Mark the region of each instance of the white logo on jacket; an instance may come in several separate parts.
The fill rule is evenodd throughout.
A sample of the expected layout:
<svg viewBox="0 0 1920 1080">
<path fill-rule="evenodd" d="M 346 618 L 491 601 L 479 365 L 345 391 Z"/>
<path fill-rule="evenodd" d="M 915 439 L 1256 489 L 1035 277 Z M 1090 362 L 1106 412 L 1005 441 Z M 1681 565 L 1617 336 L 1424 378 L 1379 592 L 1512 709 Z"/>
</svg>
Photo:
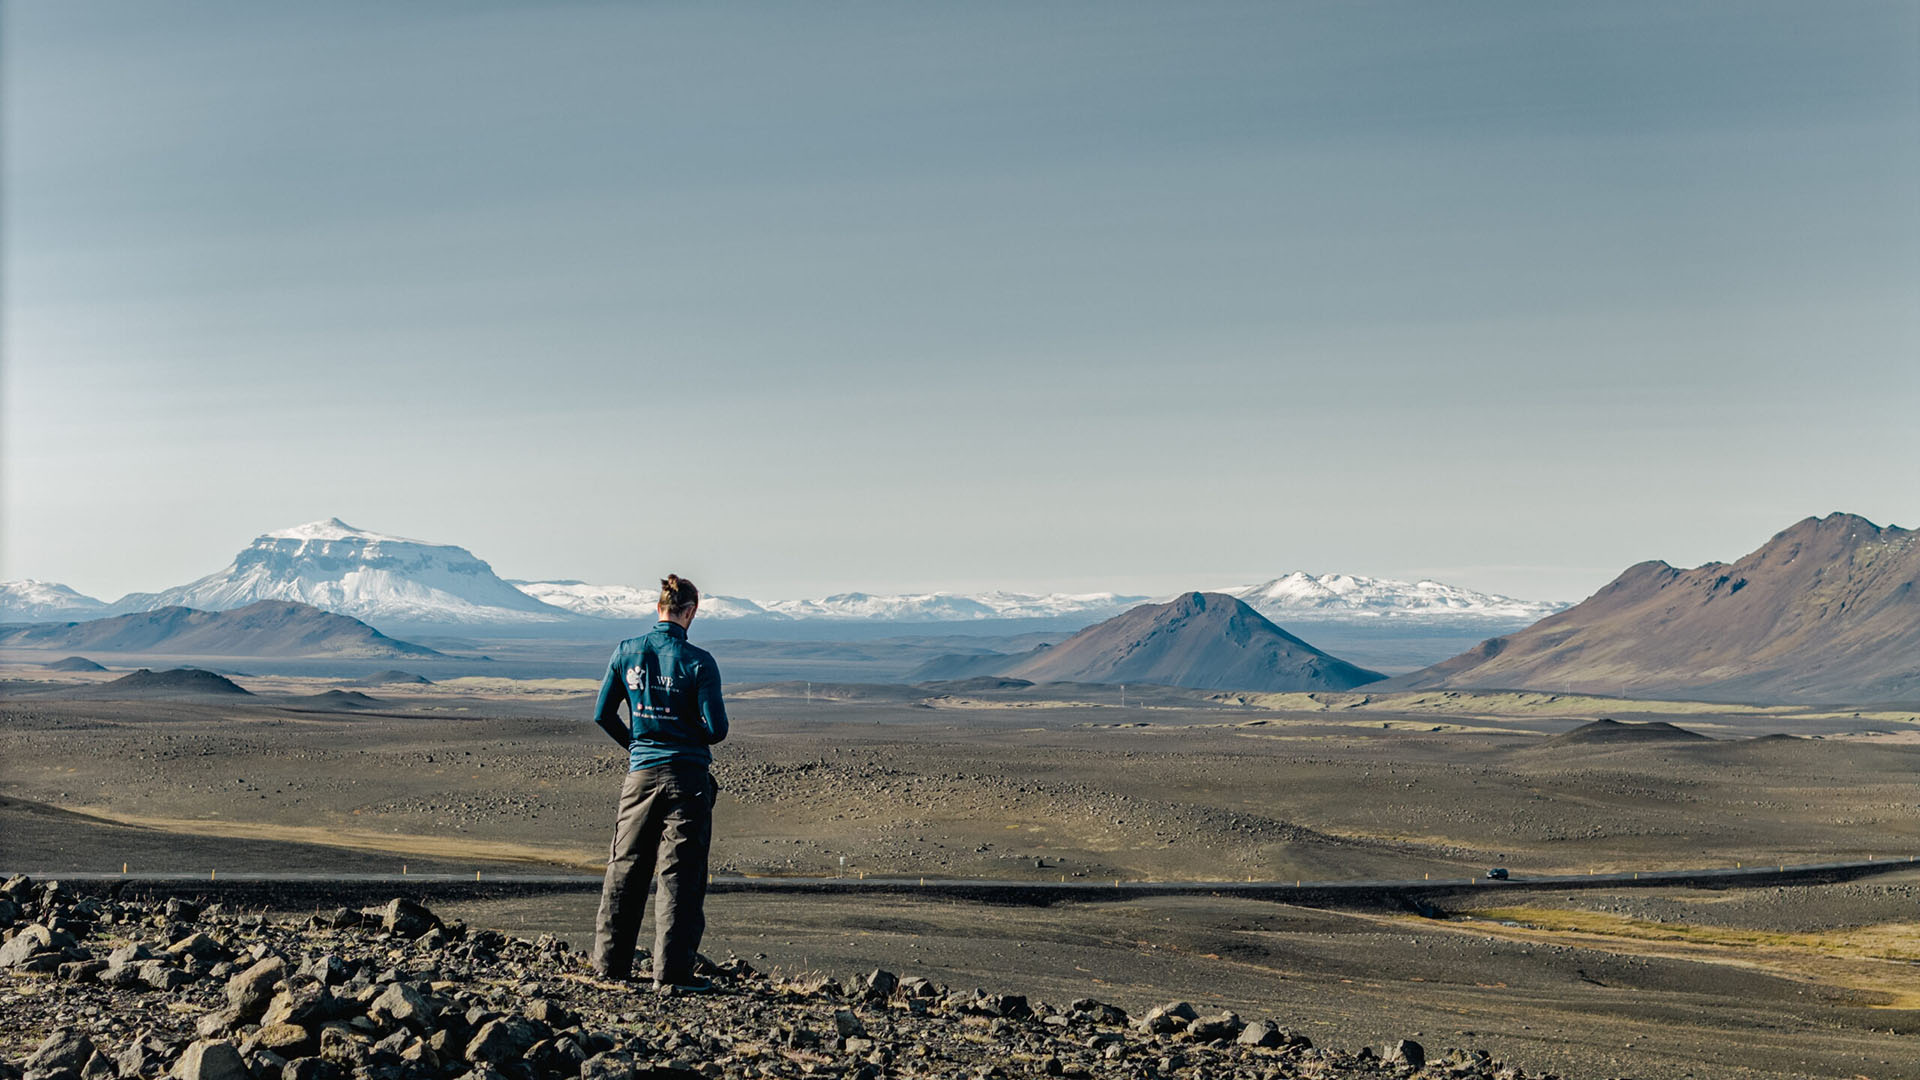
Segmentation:
<svg viewBox="0 0 1920 1080">
<path fill-rule="evenodd" d="M 641 667 L 629 667 L 625 673 L 625 681 L 628 688 L 633 691 L 638 691 L 646 680 L 646 673 Z M 654 683 L 662 689 L 671 693 L 674 686 L 674 680 L 672 676 L 663 674 L 653 676 Z"/>
</svg>

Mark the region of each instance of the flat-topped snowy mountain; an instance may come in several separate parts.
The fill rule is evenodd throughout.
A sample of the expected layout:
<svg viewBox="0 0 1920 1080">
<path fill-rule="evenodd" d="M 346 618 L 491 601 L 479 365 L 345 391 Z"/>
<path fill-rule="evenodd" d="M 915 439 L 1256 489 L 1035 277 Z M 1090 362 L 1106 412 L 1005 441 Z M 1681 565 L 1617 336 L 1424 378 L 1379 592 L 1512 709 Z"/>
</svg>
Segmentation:
<svg viewBox="0 0 1920 1080">
<path fill-rule="evenodd" d="M 22 623 L 52 621 L 76 621 L 96 618 L 106 613 L 108 606 L 105 602 L 80 593 L 63 584 L 29 579 L 0 582 L 0 623 Z"/>
<path fill-rule="evenodd" d="M 368 621 L 416 624 L 488 624 L 562 622 L 574 617 L 567 611 L 545 604 L 496 576 L 490 566 L 462 547 L 430 543 L 356 529 L 335 518 L 263 534 L 238 554 L 228 566 L 194 582 L 158 593 L 128 595 L 110 606 L 113 613 L 145 611 L 177 605 L 204 611 L 225 611 L 261 600 L 294 601 Z"/>
<path fill-rule="evenodd" d="M 1298 571 L 1264 583 L 1218 590 L 1239 599 L 1269 618 L 1351 620 L 1388 617 L 1439 620 L 1491 619 L 1533 622 L 1570 606 L 1562 602 L 1522 600 L 1428 580 L 1409 582 L 1341 574 L 1314 575 Z"/>
</svg>

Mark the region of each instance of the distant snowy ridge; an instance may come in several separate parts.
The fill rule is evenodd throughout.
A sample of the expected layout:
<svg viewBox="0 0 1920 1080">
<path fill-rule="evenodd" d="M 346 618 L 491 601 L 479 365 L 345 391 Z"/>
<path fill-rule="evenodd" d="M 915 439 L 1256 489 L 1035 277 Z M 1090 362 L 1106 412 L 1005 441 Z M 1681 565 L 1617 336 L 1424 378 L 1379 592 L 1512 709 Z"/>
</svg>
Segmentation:
<svg viewBox="0 0 1920 1080">
<path fill-rule="evenodd" d="M 109 605 L 58 583 L 30 580 L 0 583 L 0 622 L 76 621 L 177 605 L 208 611 L 230 610 L 261 600 L 296 601 L 377 624 L 502 625 L 567 622 L 578 618 L 651 620 L 658 593 L 653 586 L 591 584 L 576 580 L 506 581 L 467 549 L 358 529 L 332 518 L 261 534 L 220 571 L 161 593 L 132 593 Z M 702 614 L 710 620 L 748 619 L 788 621 L 933 623 L 1021 619 L 1100 621 L 1156 599 L 1114 592 L 1048 593 L 932 591 L 900 594 L 842 593 L 818 598 L 760 601 L 719 594 L 703 596 Z M 1480 621 L 1531 622 L 1569 606 L 1564 603 L 1520 600 L 1431 581 L 1408 582 L 1343 574 L 1315 575 L 1297 572 L 1259 584 L 1221 589 L 1274 621 L 1407 619 L 1466 622 Z"/>
<path fill-rule="evenodd" d="M 355 529 L 336 518 L 262 534 L 223 569 L 191 583 L 158 593 L 129 595 L 111 605 L 110 613 L 136 612 L 176 605 L 209 611 L 225 611 L 261 600 L 295 601 L 364 620 L 397 623 L 489 624 L 559 622 L 572 618 L 569 612 L 545 604 L 497 577 L 490 566 L 462 547 L 429 543 Z"/>
<path fill-rule="evenodd" d="M 1428 580 L 1410 582 L 1342 574 L 1313 575 L 1297 571 L 1265 583 L 1217 590 L 1242 600 L 1268 618 L 1370 619 L 1375 618 L 1440 619 L 1487 619 L 1535 621 L 1570 606 L 1563 602 L 1522 600 Z"/>
<path fill-rule="evenodd" d="M 0 582 L 0 622 L 78 621 L 97 617 L 105 613 L 108 606 L 105 602 L 78 592 L 62 584 L 31 579 Z"/>
<path fill-rule="evenodd" d="M 625 585 L 596 585 L 570 580 L 529 582 L 515 581 L 510 583 L 526 594 L 544 603 L 579 615 L 607 619 L 654 618 L 660 589 Z M 701 615 L 708 618 L 732 618 L 746 616 L 768 617 L 769 613 L 752 601 L 720 595 L 702 595 L 700 606 Z"/>
<path fill-rule="evenodd" d="M 721 595 L 702 596 L 701 616 L 719 619 L 748 617 L 784 620 L 836 620 L 930 622 L 1025 618 L 1052 618 L 1111 615 L 1144 601 L 1145 597 L 1105 593 L 1036 595 L 997 591 L 972 594 L 934 593 L 882 595 L 853 592 L 814 599 L 759 601 Z M 574 581 L 515 582 L 527 595 L 581 615 L 619 619 L 653 617 L 659 590 L 625 585 L 592 585 Z"/>
</svg>

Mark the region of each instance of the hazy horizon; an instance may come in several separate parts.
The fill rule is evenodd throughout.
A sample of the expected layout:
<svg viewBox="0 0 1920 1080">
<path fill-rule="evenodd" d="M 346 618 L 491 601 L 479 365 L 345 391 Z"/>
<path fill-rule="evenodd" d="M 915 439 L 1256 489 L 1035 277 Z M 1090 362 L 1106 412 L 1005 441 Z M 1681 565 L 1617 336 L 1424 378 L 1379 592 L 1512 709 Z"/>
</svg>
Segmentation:
<svg viewBox="0 0 1920 1080">
<path fill-rule="evenodd" d="M 504 577 L 636 584 L 677 569 L 716 593 L 780 599 L 843 592 L 1176 590 L 1253 583 L 1293 570 L 1444 582 L 1529 599 L 1580 600 L 1633 562 L 1733 560 L 1801 518 L 1841 510 L 1912 528 L 1920 517 L 1920 8 L 1908 3 L 1308 5 L 1235 3 L 912 6 L 132 3 L 6 4 L 0 250 L 0 579 L 38 577 L 108 600 L 205 576 L 260 533 L 320 518 L 470 549 Z"/>
</svg>

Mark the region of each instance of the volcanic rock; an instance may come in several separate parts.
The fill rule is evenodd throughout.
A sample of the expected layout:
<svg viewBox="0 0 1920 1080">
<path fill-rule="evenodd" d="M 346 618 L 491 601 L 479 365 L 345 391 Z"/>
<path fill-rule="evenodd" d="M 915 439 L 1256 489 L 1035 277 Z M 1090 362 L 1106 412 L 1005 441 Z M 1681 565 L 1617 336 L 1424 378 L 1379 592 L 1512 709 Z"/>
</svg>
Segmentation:
<svg viewBox="0 0 1920 1080">
<path fill-rule="evenodd" d="M 274 955 L 260 961 L 230 979 L 224 990 L 230 1007 L 245 1021 L 255 1020 L 263 1014 L 272 1000 L 275 987 L 285 975 L 285 962 Z"/>
<path fill-rule="evenodd" d="M 64 1028 L 48 1036 L 24 1063 L 25 1080 L 96 1080 L 113 1077 L 115 1071 L 111 1063 L 101 1055 L 86 1034 L 74 1028 Z"/>
<path fill-rule="evenodd" d="M 253 1080 L 233 1043 L 223 1040 L 194 1042 L 171 1070 L 171 1075 L 179 1080 Z"/>
<path fill-rule="evenodd" d="M 416 938 L 441 925 L 440 920 L 431 910 L 416 902 L 405 898 L 394 898 L 384 908 L 380 917 L 382 927 L 389 932 L 408 938 Z"/>
<path fill-rule="evenodd" d="M 1388 1046 L 1382 1058 L 1387 1064 L 1403 1065 L 1413 1070 L 1420 1070 L 1427 1060 L 1423 1044 L 1410 1040 L 1402 1039 Z"/>
</svg>

